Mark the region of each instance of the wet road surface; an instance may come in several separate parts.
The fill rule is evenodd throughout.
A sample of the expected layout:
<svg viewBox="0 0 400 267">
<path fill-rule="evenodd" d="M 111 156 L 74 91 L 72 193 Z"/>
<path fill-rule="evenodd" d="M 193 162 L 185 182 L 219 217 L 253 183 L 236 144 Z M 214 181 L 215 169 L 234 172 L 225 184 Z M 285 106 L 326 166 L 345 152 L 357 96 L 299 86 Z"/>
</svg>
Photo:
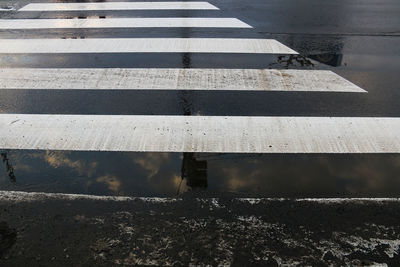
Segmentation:
<svg viewBox="0 0 400 267">
<path fill-rule="evenodd" d="M 3 114 L 119 115 L 179 115 L 226 116 L 351 117 L 380 117 L 397 118 L 400 113 L 398 102 L 398 71 L 400 64 L 398 17 L 393 15 L 398 5 L 389 1 L 383 6 L 371 1 L 362 4 L 337 1 L 328 5 L 313 3 L 287 1 L 281 4 L 257 1 L 251 5 L 220 1 L 199 7 L 209 9 L 171 10 L 129 10 L 21 11 L 1 12 L 5 27 L 0 30 L 2 40 L 51 39 L 65 40 L 101 38 L 227 38 L 274 39 L 300 53 L 300 55 L 270 54 L 194 53 L 60 53 L 52 54 L 22 53 L 0 53 L 0 60 L 3 71 L 15 70 L 14 79 L 5 71 L 1 90 L 0 109 Z M 171 180 L 162 170 L 167 165 L 176 178 L 183 177 L 181 169 L 188 154 L 182 153 L 153 153 L 53 151 L 35 151 L 4 149 L 7 160 L 2 166 L 1 185 L 6 188 L 66 193 L 71 192 L 68 188 L 78 177 L 97 188 L 104 185 L 99 178 L 109 176 L 124 189 L 104 191 L 88 190 L 92 194 L 136 194 L 158 196 L 144 181 L 156 173 Z M 304 176 L 314 177 L 315 183 L 308 182 L 307 191 L 316 197 L 327 193 L 314 185 L 326 180 L 326 171 L 339 186 L 332 187 L 332 195 L 373 197 L 378 190 L 380 195 L 390 194 L 386 189 L 379 190 L 365 186 L 350 190 L 345 184 L 352 184 L 354 180 L 363 180 L 360 169 L 369 169 L 364 173 L 379 173 L 378 178 L 363 177 L 365 181 L 372 179 L 397 181 L 397 154 L 343 155 L 324 154 L 318 155 L 300 154 L 264 155 L 242 154 L 214 154 L 210 155 L 195 154 L 190 155 L 191 165 L 206 165 L 202 180 L 209 180 L 206 184 L 214 185 L 216 179 L 230 180 L 229 175 L 211 167 L 217 163 L 231 171 L 233 158 L 239 184 L 248 184 L 248 176 L 257 171 L 258 182 L 271 184 L 275 177 L 289 177 L 278 180 L 281 193 Z M 311 78 L 301 76 L 285 87 L 279 87 L 281 80 L 255 91 L 247 84 L 249 79 L 263 79 L 249 76 L 232 91 L 228 80 L 224 90 L 209 90 L 218 86 L 208 79 L 207 83 L 201 80 L 205 73 L 196 74 L 176 89 L 193 87 L 194 90 L 169 90 L 176 81 L 170 78 L 158 81 L 160 85 L 151 90 L 159 68 L 201 70 L 206 68 L 220 70 L 222 74 L 215 78 L 217 82 L 227 75 L 235 77 L 238 69 L 266 69 L 304 71 L 332 71 L 368 92 L 330 92 L 323 80 L 311 91 Z M 22 80 L 18 74 L 25 71 L 17 68 L 33 68 L 39 71 L 43 68 L 55 69 L 60 73 L 66 68 L 86 68 L 89 74 L 80 79 L 87 82 L 91 68 L 154 68 L 154 75 L 137 82 L 137 89 L 131 87 L 135 80 L 113 86 L 113 79 L 119 78 L 118 73 L 110 78 L 102 73 L 102 83 L 110 80 L 109 90 L 96 90 L 97 76 L 89 85 L 76 84 L 76 90 L 60 90 L 61 78 L 45 84 L 55 73 L 43 78 L 29 73 Z M 117 22 L 115 29 L 103 28 L 71 29 L 69 25 L 49 21 L 75 18 L 79 21 L 133 18 L 233 18 L 253 28 L 199 27 L 136 28 L 119 28 Z M 31 29 L 23 19 L 47 19 L 46 29 Z M 279 193 L 274 190 L 262 190 L 247 185 L 245 190 L 249 195 L 261 194 L 266 197 Z M 243 191 L 240 186 L 233 188 L 226 185 L 206 189 L 220 192 Z M 3 4 L 18 9 L 30 3 L 21 2 Z M 22 24 L 21 29 L 7 29 L 15 20 Z M 154 158 L 159 160 L 151 160 L 152 170 L 134 162 L 147 162 Z M 12 167 L 16 182 L 10 183 L 8 171 Z M 314 16 L 306 15 L 304 10 L 319 9 Z M 292 91 L 299 82 L 304 82 L 302 91 Z M 85 192 L 85 183 L 78 183 L 78 192 Z M 42 178 L 28 178 L 29 173 L 38 173 Z M 65 89 L 72 74 L 65 74 Z M 281 166 L 272 169 L 261 167 L 277 164 Z M 197 85 L 189 82 L 198 76 Z M 27 81 L 25 85 L 15 84 L 16 81 Z M 298 196 L 308 196 L 299 189 Z M 51 162 L 49 155 L 58 155 Z M 325 166 L 335 166 L 332 172 Z M 83 174 L 78 165 L 86 169 Z M 285 166 L 298 166 L 286 170 Z M 386 186 L 397 192 L 396 187 Z M 293 195 L 287 190 L 287 196 Z"/>
<path fill-rule="evenodd" d="M 152 9 L 150 3 L 144 2 L 145 10 L 114 10 L 101 4 L 92 10 L 81 7 L 77 10 L 44 10 L 52 6 L 32 6 L 30 11 L 28 4 L 41 1 L 0 1 L 0 67 L 4 73 L 0 87 L 0 115 L 18 114 L 67 115 L 136 115 L 236 117 L 315 117 L 322 125 L 325 118 L 338 117 L 397 121 L 400 116 L 400 76 L 400 5 L 394 0 L 377 1 L 369 0 L 323 2 L 310 0 L 260 1 L 251 2 L 229 1 L 211 1 L 186 9 L 181 6 Z M 268 153 L 268 146 L 260 153 L 248 153 L 254 151 L 251 141 L 237 153 L 200 149 L 157 150 L 140 149 L 113 151 L 79 151 L 79 147 L 66 150 L 54 145 L 60 141 L 40 136 L 49 147 L 31 138 L 36 150 L 26 142 L 15 141 L 17 120 L 6 124 L 1 141 L 0 190 L 13 191 L 142 197 L 184 197 L 186 207 L 198 205 L 194 197 L 207 201 L 210 197 L 231 199 L 280 197 L 285 198 L 398 198 L 400 194 L 400 155 L 398 149 L 400 131 L 391 124 L 380 131 L 368 123 L 355 135 L 362 147 L 369 147 L 367 153 L 353 153 L 359 149 L 343 145 L 345 130 L 337 130 L 338 140 L 325 140 L 323 136 L 310 136 L 324 139 L 326 146 L 304 149 L 303 153 Z M 346 252 L 330 252 L 335 256 L 323 258 L 326 248 L 320 253 L 303 249 L 312 245 L 292 242 L 296 248 L 293 254 L 283 257 L 280 253 L 251 256 L 251 250 L 241 252 L 226 248 L 227 243 L 238 249 L 243 246 L 232 241 L 248 235 L 241 227 L 248 227 L 250 235 L 261 235 L 257 231 L 271 228 L 253 220 L 265 220 L 261 211 L 252 208 L 245 214 L 246 221 L 223 223 L 235 237 L 209 240 L 215 251 L 224 251 L 240 258 L 210 256 L 210 260 L 183 260 L 175 264 L 240 264 L 247 260 L 263 265 L 274 264 L 369 264 L 373 262 L 392 264 L 398 258 L 400 245 L 394 234 L 385 237 L 394 253 L 391 258 L 382 250 L 349 256 Z M 301 226 L 318 233 L 327 232 L 331 234 L 323 243 L 337 244 L 383 239 L 371 225 L 392 233 L 399 233 L 393 220 L 385 220 L 399 215 L 394 212 L 399 203 L 391 202 L 389 206 L 374 203 L 374 209 L 384 212 L 381 217 L 371 212 L 357 218 L 358 210 L 367 209 L 370 204 L 350 203 L 354 217 L 340 217 L 333 227 L 323 226 L 315 231 L 313 222 L 297 222 L 299 217 L 292 216 L 286 233 L 275 233 L 263 241 L 271 251 L 278 251 L 268 238 L 282 239 Z M 0 249 L 7 258 L 7 265 L 20 264 L 16 259 L 20 252 L 35 246 L 37 241 L 27 242 L 36 227 L 44 227 L 32 213 L 19 223 L 12 219 L 30 208 L 43 209 L 43 205 L 38 202 L 13 205 L 13 209 L 7 207 L 15 200 L 3 198 L 0 202 L 8 211 L 1 213 L 0 236 L 5 244 Z M 75 88 L 63 88 L 57 73 L 63 73 L 65 87 L 74 76 L 62 72 L 68 68 L 106 70 L 112 68 L 152 68 L 156 71 L 146 79 L 128 80 L 124 89 L 124 76 L 118 73 L 110 77 L 103 74 L 103 81 L 110 81 L 110 87 L 98 91 L 98 78 L 86 74 L 87 85 L 77 84 Z M 165 264 L 175 262 L 161 253 L 146 259 L 135 254 L 128 256 L 129 245 L 125 254 L 109 258 L 102 249 L 93 249 L 86 264 Z M 99 242 L 112 251 L 122 239 L 112 239 L 117 223 L 133 225 L 139 221 L 118 217 L 101 225 L 84 223 L 104 232 L 102 237 L 85 236 L 84 243 L 88 248 Z M 72 205 L 70 217 L 53 229 L 80 227 L 67 220 L 87 214 L 91 203 L 83 201 L 84 207 L 74 208 L 82 204 L 78 201 L 67 202 L 60 194 L 44 212 L 53 214 L 58 206 Z M 201 42 L 166 44 L 170 38 L 198 39 L 203 38 L 233 38 L 252 40 L 251 44 L 265 40 L 277 40 L 277 46 L 252 47 L 234 42 L 208 44 Z M 218 82 L 225 77 L 234 77 L 249 69 L 279 70 L 277 81 L 266 85 L 256 81 L 265 79 L 251 74 L 235 83 L 236 89 Z M 352 90 L 346 89 L 331 78 L 322 82 L 318 76 L 308 77 L 310 71 L 326 71 L 354 85 Z M 290 212 L 298 207 L 266 202 L 259 208 L 264 212 Z M 166 77 L 156 72 L 160 69 L 201 70 L 186 81 L 187 74 Z M 325 215 L 320 204 L 308 204 L 313 218 Z M 181 19 L 174 25 L 165 28 L 168 18 L 204 18 L 197 22 Z M 94 45 L 87 42 L 96 38 L 115 39 L 116 43 Z M 49 39 L 59 40 L 55 46 L 33 46 L 33 42 L 42 41 L 47 45 Z M 157 18 L 164 27 L 149 25 L 142 18 Z M 147 42 L 132 46 L 119 42 L 141 38 Z M 209 213 L 211 220 L 226 220 L 226 213 Z M 328 207 L 328 214 L 333 214 L 344 207 L 341 203 Z M 359 233 L 349 232 L 351 227 L 367 229 L 362 241 Z M 33 221 L 35 225 L 22 235 L 25 220 Z M 300 78 L 286 74 L 281 70 L 305 72 Z M 301 261 L 301 255 L 313 253 L 319 258 Z M 213 73 L 204 78 L 203 69 L 216 69 L 220 75 Z M 342 232 L 334 228 L 345 221 L 350 226 Z M 103 214 L 90 215 L 90 221 L 107 216 L 106 207 Z M 102 199 L 98 207 L 119 206 Z M 355 237 L 358 241 L 342 241 L 344 233 Z M 32 255 L 23 258 L 22 263 L 38 258 L 33 249 Z M 135 207 L 117 207 L 134 214 L 138 212 Z M 160 204 L 152 203 L 156 216 L 160 216 Z M 42 70 L 51 68 L 58 71 L 46 76 Z M 194 216 L 194 222 L 201 225 L 206 219 Z M 177 216 L 170 231 L 175 232 L 179 221 Z M 31 19 L 43 24 L 36 26 L 22 19 Z M 41 76 L 28 73 L 32 68 L 42 72 Z M 162 204 L 170 212 L 175 212 L 176 207 Z M 30 132 L 28 121 L 20 133 Z M 105 128 L 104 132 L 124 130 L 120 128 Z M 19 73 L 28 71 L 21 84 Z M 15 236 L 22 238 L 16 246 L 6 244 L 15 243 Z M 145 214 L 145 218 L 153 221 L 153 214 Z M 203 234 L 214 232 L 205 226 Z M 13 78 L 7 70 L 17 70 Z M 261 261 L 274 257 L 274 263 Z M 138 18 L 135 22 L 118 19 Z M 250 221 L 257 226 L 242 226 Z M 293 238 L 298 241 L 304 239 L 304 235 Z M 277 225 L 286 224 L 275 218 Z M 166 83 L 175 85 L 164 89 Z M 146 243 L 136 244 L 143 249 Z M 229 147 L 238 146 L 227 141 Z M 340 90 L 331 90 L 335 84 Z M 333 147 L 340 153 L 331 153 Z M 182 217 L 193 216 L 186 212 Z M 177 255 L 175 250 L 167 255 Z M 50 260 L 50 254 L 42 259 Z"/>
<path fill-rule="evenodd" d="M 383 263 L 395 267 L 399 261 L 398 248 L 400 244 L 398 233 L 399 199 L 354 199 L 350 200 L 320 199 L 300 199 L 296 200 L 232 198 L 221 195 L 217 198 L 208 198 L 193 194 L 178 198 L 112 198 L 84 195 L 34 194 L 9 192 L 1 195 L 0 204 L 3 220 L 8 222 L 0 225 L 0 229 L 4 242 L 2 247 L 8 249 L 1 261 L 5 266 L 20 266 L 26 264 L 41 266 L 71 265 L 78 266 L 101 266 L 164 265 L 185 266 L 189 265 L 276 266 L 328 266 L 378 266 Z"/>
</svg>

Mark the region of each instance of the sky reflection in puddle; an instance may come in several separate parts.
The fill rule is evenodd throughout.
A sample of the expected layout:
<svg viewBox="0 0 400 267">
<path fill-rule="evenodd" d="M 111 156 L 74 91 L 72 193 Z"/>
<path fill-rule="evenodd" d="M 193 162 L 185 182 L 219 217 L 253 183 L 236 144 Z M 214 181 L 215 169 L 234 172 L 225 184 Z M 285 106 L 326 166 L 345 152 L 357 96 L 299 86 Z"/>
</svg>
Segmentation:
<svg viewBox="0 0 400 267">
<path fill-rule="evenodd" d="M 400 155 L 382 154 L 357 155 L 353 154 L 332 155 L 278 154 L 209 154 L 179 153 L 147 153 L 99 152 L 34 151 L 2 150 L 0 170 L 0 190 L 13 190 L 111 195 L 150 196 L 173 197 L 187 192 L 198 191 L 218 195 L 229 192 L 248 197 L 400 197 Z"/>
</svg>

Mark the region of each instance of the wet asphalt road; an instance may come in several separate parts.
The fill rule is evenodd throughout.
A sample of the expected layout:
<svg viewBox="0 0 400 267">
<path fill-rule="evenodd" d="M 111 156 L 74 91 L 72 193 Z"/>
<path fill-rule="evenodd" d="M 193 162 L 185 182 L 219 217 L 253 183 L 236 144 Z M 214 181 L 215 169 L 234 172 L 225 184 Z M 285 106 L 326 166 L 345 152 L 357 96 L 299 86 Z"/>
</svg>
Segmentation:
<svg viewBox="0 0 400 267">
<path fill-rule="evenodd" d="M 398 222 L 400 205 L 398 200 L 344 200 L 334 201 L 250 199 L 232 198 L 222 195 L 218 198 L 206 198 L 202 195 L 191 194 L 178 199 L 120 198 L 100 198 L 80 196 L 11 193 L 0 195 L 0 206 L 4 222 L 0 223 L 0 234 L 4 235 L 0 248 L 7 251 L 0 256 L 0 263 L 5 266 L 99 266 L 189 266 L 348 266 L 398 266 L 400 240 L 398 240 L 399 227 Z"/>
<path fill-rule="evenodd" d="M 253 29 L 196 28 L 100 29 L 0 30 L 0 38 L 8 39 L 47 38 L 106 38 L 165 37 L 272 38 L 297 51 L 301 55 L 271 55 L 167 53 L 91 54 L 0 54 L 0 67 L 5 68 L 25 67 L 34 68 L 109 68 L 113 67 L 192 68 L 270 68 L 331 70 L 366 90 L 367 94 L 312 92 L 180 91 L 138 90 L 134 91 L 50 90 L 0 90 L 0 113 L 55 114 L 199 115 L 228 116 L 295 116 L 400 117 L 400 5 L 397 0 L 320 1 L 316 0 L 234 1 L 208 1 L 221 10 L 147 11 L 0 12 L 0 19 L 158 17 L 234 17 L 250 25 Z M 98 204 L 104 211 L 92 215 L 89 207 L 94 203 L 74 201 L 68 202 L 61 198 L 48 205 L 43 202 L 10 205 L 11 200 L 2 199 L 0 204 L 4 210 L 0 217 L 0 235 L 14 245 L 0 247 L 0 253 L 7 250 L 7 266 L 33 262 L 40 266 L 52 259 L 51 254 L 31 249 L 44 242 L 48 245 L 54 232 L 66 231 L 82 237 L 82 245 L 91 252 L 71 255 L 72 263 L 65 259 L 64 248 L 56 248 L 57 263 L 79 265 L 76 259 L 86 255 L 87 261 L 81 265 L 146 264 L 189 264 L 190 260 L 177 261 L 178 243 L 186 242 L 176 239 L 172 241 L 173 251 L 150 254 L 163 246 L 154 241 L 132 243 L 132 235 L 117 231 L 120 224 L 135 225 L 139 217 L 159 230 L 163 227 L 153 221 L 171 222 L 171 228 L 166 230 L 165 236 L 174 235 L 181 224 L 184 238 L 193 228 L 179 220 L 193 216 L 187 207 L 198 205 L 193 198 L 221 197 L 231 199 L 250 197 L 318 198 L 323 197 L 400 197 L 400 154 L 213 154 L 101 152 L 1 150 L 0 190 L 15 191 L 84 194 L 114 196 L 167 197 L 185 196 L 186 207 L 152 204 L 148 211 L 140 213 L 141 205 L 129 207 L 107 202 Z M 234 217 L 257 218 L 263 222 L 232 222 L 224 212 L 209 213 L 209 207 L 201 207 L 203 215 L 191 218 L 201 234 L 203 251 L 208 251 L 207 244 L 215 245 L 212 256 L 196 255 L 193 264 L 203 264 L 233 263 L 237 265 L 255 264 L 272 265 L 278 262 L 266 262 L 274 255 L 284 263 L 349 265 L 382 262 L 395 266 L 399 246 L 394 244 L 395 258 L 386 256 L 384 244 L 375 251 L 356 252 L 354 240 L 340 238 L 345 235 L 366 240 L 377 239 L 398 240 L 397 212 L 399 204 L 391 203 L 389 208 L 376 203 L 369 213 L 360 211 L 371 207 L 362 203 L 353 204 L 342 218 L 342 205 L 330 206 L 325 214 L 325 206 L 309 205 L 309 216 L 319 222 L 300 221 L 300 212 L 281 220 L 264 214 L 289 214 L 298 207 L 267 202 L 256 209 L 234 205 L 230 209 L 239 211 Z M 285 251 L 273 254 L 248 250 L 237 252 L 244 245 L 231 242 L 244 238 L 251 239 L 258 234 L 272 251 Z M 301 225 L 314 233 L 310 243 L 295 243 L 308 235 L 306 230 L 293 238 L 292 245 L 273 247 L 273 240 L 284 240 L 298 230 Z M 274 232 L 268 237 L 264 235 L 267 221 L 273 225 L 290 225 L 281 232 Z M 217 228 L 225 233 L 211 240 L 202 238 L 215 230 L 208 227 L 217 220 L 222 219 Z M 33 1 L 0 1 L 0 8 L 13 6 L 17 9 Z M 310 250 L 315 242 L 338 250 L 323 258 L 328 249 Z M 160 218 L 162 208 L 164 213 L 173 213 L 180 209 L 188 209 L 180 217 Z M 152 256 L 148 258 L 128 253 L 136 246 Z M 67 242 L 66 249 L 79 240 L 66 234 L 58 238 Z M 49 225 L 55 228 L 43 230 L 43 240 L 30 234 Z M 150 229 L 136 229 L 137 233 L 145 239 L 152 235 Z M 108 206 L 132 214 L 125 217 L 107 210 Z M 54 210 L 71 206 L 72 212 L 59 216 Z M 97 225 L 97 217 L 101 220 L 114 213 L 111 221 Z M 328 224 L 316 218 L 326 216 L 337 219 Z M 40 220 L 27 210 L 43 210 Z M 120 242 L 127 243 L 120 255 L 116 252 Z M 93 237 L 85 229 L 104 234 Z M 301 256 L 315 254 L 315 259 L 305 259 Z M 33 250 L 22 258 L 19 252 Z M 229 252 L 236 256 L 235 261 L 228 257 Z M 147 244 L 158 244 L 154 250 Z M 26 221 L 32 222 L 33 227 L 27 227 Z M 353 230 L 366 229 L 364 234 Z M 25 216 L 17 223 L 16 217 Z M 347 254 L 347 248 L 356 254 Z M 236 249 L 227 249 L 228 244 Z"/>
<path fill-rule="evenodd" d="M 254 1 L 250 4 L 233 1 L 210 1 L 221 10 L 107 11 L 24 12 L 1 12 L 0 17 L 6 19 L 72 18 L 163 17 L 235 17 L 250 25 L 254 29 L 198 28 L 167 28 L 0 30 L 0 38 L 98 38 L 175 37 L 262 38 L 274 38 L 300 53 L 300 55 L 283 55 L 159 53 L 91 54 L 0 54 L 0 65 L 5 68 L 23 67 L 68 68 L 148 67 L 157 68 L 251 68 L 324 69 L 331 70 L 366 90 L 368 94 L 313 92 L 283 92 L 128 90 L 97 91 L 89 90 L 1 90 L 0 113 L 50 114 L 194 115 L 235 116 L 325 116 L 364 117 L 398 117 L 400 113 L 399 99 L 400 39 L 400 8 L 396 1 L 337 1 L 330 3 L 315 1 Z M 208 162 L 205 174 L 200 175 L 199 189 L 214 192 L 236 192 L 254 196 L 319 197 L 353 196 L 372 197 L 397 197 L 400 191 L 399 172 L 400 157 L 396 154 L 358 155 L 256 155 L 195 155 L 188 169 L 196 169 L 196 161 Z M 197 188 L 181 181 L 185 155 L 181 153 L 150 153 L 30 151 L 4 150 L 2 154 L 4 164 L 0 165 L 0 186 L 7 190 L 15 190 L 112 195 L 174 196 L 178 192 Z M 10 2 L 3 1 L 3 6 L 13 6 L 17 9 L 29 3 L 24 1 Z"/>
</svg>

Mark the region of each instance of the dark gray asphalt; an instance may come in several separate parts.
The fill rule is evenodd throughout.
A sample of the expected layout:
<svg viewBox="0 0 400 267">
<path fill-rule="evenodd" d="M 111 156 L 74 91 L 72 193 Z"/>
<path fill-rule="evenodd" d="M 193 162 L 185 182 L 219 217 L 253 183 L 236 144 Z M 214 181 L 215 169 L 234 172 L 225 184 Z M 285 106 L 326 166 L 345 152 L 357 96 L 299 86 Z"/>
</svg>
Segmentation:
<svg viewBox="0 0 400 267">
<path fill-rule="evenodd" d="M 217 266 L 373 266 L 379 264 L 399 266 L 398 241 L 400 201 L 379 201 L 357 200 L 340 202 L 276 200 L 256 200 L 234 199 L 221 195 L 218 199 L 200 198 L 193 194 L 179 199 L 95 199 L 91 197 L 51 196 L 37 194 L 31 195 L 12 193 L 0 196 L 0 206 L 4 222 L 0 224 L 0 232 L 4 240 L 0 247 L 6 250 L 0 259 L 0 264 L 7 266 L 128 266 L 136 265 Z"/>
<path fill-rule="evenodd" d="M 356 202 L 329 204 L 266 201 L 261 205 L 250 206 L 233 200 L 239 197 L 400 197 L 400 154 L 346 155 L 289 155 L 145 153 L 33 151 L 1 150 L 0 173 L 0 190 L 37 192 L 154 197 L 185 197 L 179 204 L 143 203 L 139 201 L 117 202 L 85 200 L 68 201 L 62 198 L 29 202 L 0 199 L 0 265 L 9 266 L 79 265 L 160 264 L 174 263 L 178 265 L 196 264 L 273 265 L 279 263 L 306 265 L 366 265 L 376 263 L 399 264 L 399 202 L 381 203 Z M 79 12 L 0 12 L 0 19 L 102 17 L 236 17 L 255 29 L 124 29 L 0 30 L 0 38 L 113 38 L 158 37 L 274 38 L 298 52 L 300 56 L 280 55 L 207 54 L 103 54 L 55 55 L 32 54 L 28 55 L 0 54 L 0 67 L 9 68 L 17 67 L 100 68 L 114 67 L 193 68 L 275 68 L 331 70 L 366 90 L 368 94 L 301 92 L 125 91 L 102 91 L 80 90 L 68 91 L 0 90 L 0 113 L 56 114 L 108 114 L 284 116 L 400 117 L 400 4 L 398 0 L 281 0 L 223 1 L 208 1 L 218 7 L 220 11 L 101 11 Z M 195 198 L 211 201 L 210 197 L 228 199 L 223 208 L 210 211 L 210 203 L 202 207 Z M 0 7 L 13 6 L 17 9 L 32 1 L 1 1 Z M 389 258 L 387 251 L 398 251 Z"/>
</svg>

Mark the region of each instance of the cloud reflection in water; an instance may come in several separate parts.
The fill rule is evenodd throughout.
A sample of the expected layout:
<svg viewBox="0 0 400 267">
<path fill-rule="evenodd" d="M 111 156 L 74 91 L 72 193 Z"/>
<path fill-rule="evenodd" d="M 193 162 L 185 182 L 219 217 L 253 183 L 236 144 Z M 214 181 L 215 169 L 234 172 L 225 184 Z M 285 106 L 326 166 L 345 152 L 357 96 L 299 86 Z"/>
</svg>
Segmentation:
<svg viewBox="0 0 400 267">
<path fill-rule="evenodd" d="M 164 196 L 173 196 L 189 191 L 200 190 L 218 194 L 222 192 L 232 192 L 251 197 L 398 197 L 400 192 L 400 155 L 393 154 L 349 155 L 259 154 L 212 154 L 150 153 L 102 152 L 27 151 L 0 151 L 6 155 L 9 167 L 4 161 L 0 166 L 0 190 L 17 190 L 90 194 L 103 195 Z M 9 173 L 10 165 L 13 169 L 15 183 L 10 180 Z"/>
</svg>

